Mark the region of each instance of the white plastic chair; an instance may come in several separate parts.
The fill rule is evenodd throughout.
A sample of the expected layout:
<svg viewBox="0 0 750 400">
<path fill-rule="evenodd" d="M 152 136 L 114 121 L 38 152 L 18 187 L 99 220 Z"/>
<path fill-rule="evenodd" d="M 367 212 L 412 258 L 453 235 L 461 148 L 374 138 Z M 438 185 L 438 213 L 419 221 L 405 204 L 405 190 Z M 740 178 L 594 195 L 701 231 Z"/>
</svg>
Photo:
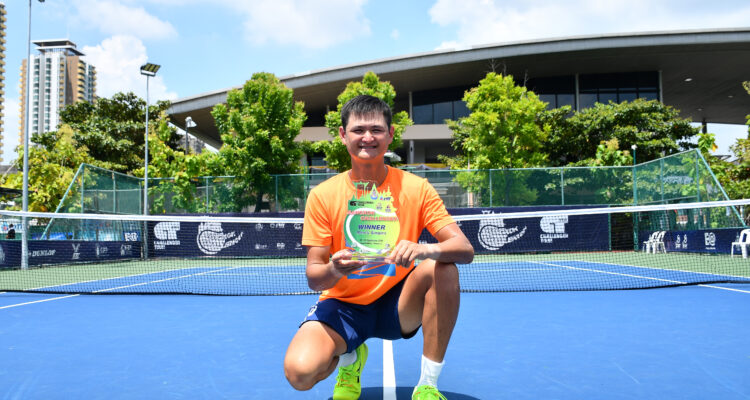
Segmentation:
<svg viewBox="0 0 750 400">
<path fill-rule="evenodd" d="M 740 233 L 738 241 L 732 242 L 731 247 L 731 257 L 733 257 L 734 253 L 735 246 L 740 247 L 743 258 L 747 258 L 747 249 L 750 244 L 750 229 L 743 229 Z"/>
<path fill-rule="evenodd" d="M 654 254 L 658 252 L 660 248 L 662 252 L 666 253 L 664 238 L 666 231 L 659 231 L 655 238 L 654 242 L 652 246 L 653 252 Z"/>
<path fill-rule="evenodd" d="M 658 235 L 659 231 L 654 231 L 649 237 L 646 241 L 643 241 L 644 246 L 644 250 L 647 254 L 651 252 L 651 248 L 653 244 L 655 241 L 655 237 Z"/>
</svg>

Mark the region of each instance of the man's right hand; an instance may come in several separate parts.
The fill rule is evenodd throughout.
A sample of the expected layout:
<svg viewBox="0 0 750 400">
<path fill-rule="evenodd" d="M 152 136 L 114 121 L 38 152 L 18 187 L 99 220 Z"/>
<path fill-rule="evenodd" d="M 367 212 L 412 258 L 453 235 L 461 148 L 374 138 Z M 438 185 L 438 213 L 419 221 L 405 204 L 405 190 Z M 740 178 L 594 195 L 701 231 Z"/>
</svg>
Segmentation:
<svg viewBox="0 0 750 400">
<path fill-rule="evenodd" d="M 338 278 L 345 276 L 366 265 L 368 261 L 362 260 L 352 260 L 353 252 L 348 249 L 343 249 L 333 254 L 331 258 L 331 268 L 334 275 Z"/>
</svg>

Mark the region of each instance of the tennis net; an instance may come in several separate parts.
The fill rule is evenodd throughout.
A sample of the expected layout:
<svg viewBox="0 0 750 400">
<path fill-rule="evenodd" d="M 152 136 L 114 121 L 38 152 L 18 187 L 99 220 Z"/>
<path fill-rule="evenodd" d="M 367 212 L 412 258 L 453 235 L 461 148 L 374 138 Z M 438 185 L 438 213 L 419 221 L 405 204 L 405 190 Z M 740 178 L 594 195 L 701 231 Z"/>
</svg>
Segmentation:
<svg viewBox="0 0 750 400">
<path fill-rule="evenodd" d="M 0 231 L 5 232 L 12 223 L 17 231 L 15 240 L 0 240 L 0 291 L 15 291 L 65 293 L 179 293 L 239 295 L 311 294 L 305 275 L 305 249 L 301 244 L 302 218 L 221 217 L 217 216 L 161 216 L 31 213 L 0 211 Z M 458 265 L 462 290 L 469 292 L 631 289 L 721 282 L 750 283 L 749 234 L 744 234 L 743 210 L 750 204 L 750 200 L 729 201 L 612 208 L 566 207 L 472 209 L 470 215 L 459 215 L 463 210 L 454 210 L 454 217 L 475 248 L 475 257 L 472 264 Z M 395 266 L 373 263 L 351 278 L 393 273 Z M 419 241 L 432 242 L 433 238 L 425 231 Z M 19 237 L 28 237 L 26 253 Z M 24 217 L 29 227 L 23 230 Z"/>
</svg>

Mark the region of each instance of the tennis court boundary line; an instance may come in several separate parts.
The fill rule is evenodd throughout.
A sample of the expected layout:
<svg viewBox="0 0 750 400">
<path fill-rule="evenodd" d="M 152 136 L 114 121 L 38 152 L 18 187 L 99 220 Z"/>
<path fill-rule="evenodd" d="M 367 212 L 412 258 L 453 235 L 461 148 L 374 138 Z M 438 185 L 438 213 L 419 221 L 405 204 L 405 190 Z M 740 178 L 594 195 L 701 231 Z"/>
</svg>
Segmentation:
<svg viewBox="0 0 750 400">
<path fill-rule="evenodd" d="M 561 265 L 553 264 L 537 261 L 529 261 L 529 262 L 561 268 L 592 272 L 596 272 L 604 274 L 617 275 L 621 276 L 666 282 L 681 285 L 687 285 L 690 283 L 686 282 L 664 279 L 644 276 L 605 271 L 595 269 L 575 267 L 566 265 Z M 696 284 L 696 286 L 744 293 L 750 293 L 750 291 L 741 290 L 741 289 L 728 288 L 706 284 Z M 657 269 L 659 268 L 642 267 L 619 264 L 603 263 L 599 263 L 601 264 L 617 266 L 623 266 L 636 268 L 653 269 Z M 585 261 L 572 260 L 576 262 L 583 262 L 591 264 L 596 264 L 596 263 Z M 678 271 L 688 273 L 692 273 L 691 271 L 670 270 L 672 271 Z M 714 276 L 719 274 L 710 274 Z M 710 273 L 702 273 L 706 275 Z M 663 270 L 666 271 L 671 271 L 669 270 Z"/>
<path fill-rule="evenodd" d="M 395 370 L 393 352 L 393 345 L 392 340 L 382 339 L 383 347 L 383 400 L 397 400 L 396 391 L 396 387 Z"/>
<path fill-rule="evenodd" d="M 45 302 L 63 299 L 75 297 L 82 295 L 80 294 L 72 294 L 70 295 L 62 296 L 44 299 L 21 303 L 13 304 L 5 306 L 0 306 L 0 310 L 2 309 L 6 309 L 21 306 L 28 305 Z"/>
<path fill-rule="evenodd" d="M 616 264 L 608 262 L 597 262 L 575 259 L 571 260 L 562 260 L 559 262 L 566 262 L 571 261 L 592 264 L 601 264 L 615 266 L 622 266 L 634 268 L 663 271 L 674 271 L 689 274 L 711 275 L 716 276 L 720 276 L 732 278 L 743 279 L 750 281 L 750 277 L 736 275 L 715 273 L 698 271 L 692 271 L 680 269 L 662 268 L 643 266 L 627 264 Z"/>
<path fill-rule="evenodd" d="M 750 294 L 750 291 L 746 290 L 737 289 L 724 287 L 711 285 L 705 284 L 700 284 L 696 286 L 699 286 L 714 289 L 724 290 L 729 291 Z"/>
</svg>

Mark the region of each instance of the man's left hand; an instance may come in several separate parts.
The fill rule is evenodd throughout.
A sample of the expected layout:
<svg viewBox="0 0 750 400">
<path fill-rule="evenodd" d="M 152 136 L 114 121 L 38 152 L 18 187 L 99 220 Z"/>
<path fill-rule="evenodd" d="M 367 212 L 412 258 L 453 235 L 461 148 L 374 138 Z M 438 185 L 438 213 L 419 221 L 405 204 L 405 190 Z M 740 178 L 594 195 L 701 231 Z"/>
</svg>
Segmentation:
<svg viewBox="0 0 750 400">
<path fill-rule="evenodd" d="M 432 259 L 437 260 L 441 253 L 440 248 L 438 244 L 422 244 L 416 243 L 406 240 L 401 240 L 394 248 L 385 261 L 391 263 L 403 266 L 409 266 L 414 260 Z"/>
</svg>

